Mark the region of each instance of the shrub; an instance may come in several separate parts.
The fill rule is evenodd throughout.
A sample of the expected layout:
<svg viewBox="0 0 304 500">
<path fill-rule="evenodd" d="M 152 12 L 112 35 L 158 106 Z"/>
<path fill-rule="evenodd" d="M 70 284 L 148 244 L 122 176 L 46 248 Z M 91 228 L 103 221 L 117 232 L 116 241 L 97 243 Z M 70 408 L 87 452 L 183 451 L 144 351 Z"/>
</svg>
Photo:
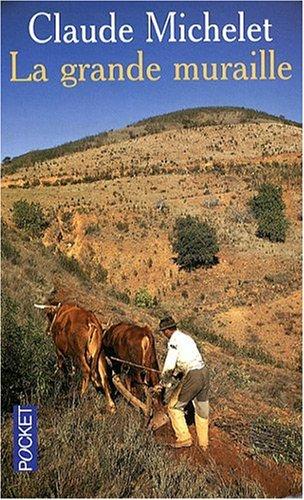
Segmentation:
<svg viewBox="0 0 304 500">
<path fill-rule="evenodd" d="M 137 291 L 135 297 L 135 302 L 136 306 L 144 308 L 151 308 L 155 305 L 155 300 L 146 289 L 142 288 Z"/>
<path fill-rule="evenodd" d="M 13 404 L 17 404 L 26 397 L 34 396 L 35 402 L 53 393 L 53 384 L 54 380 L 53 373 L 53 368 L 55 359 L 51 341 L 44 333 L 44 328 L 41 319 L 37 319 L 34 315 L 28 314 L 25 322 L 18 322 L 18 305 L 9 297 L 5 295 L 2 300 L 2 330 L 3 332 L 1 346 L 2 346 L 1 354 L 2 366 L 1 372 L 3 385 L 2 400 L 2 410 L 5 412 L 11 412 Z"/>
<path fill-rule="evenodd" d="M 35 203 L 33 202 L 29 204 L 26 200 L 19 200 L 13 204 L 13 220 L 17 227 L 26 231 L 33 237 L 37 237 L 41 236 L 41 235 L 48 224 L 41 207 L 39 203 Z"/>
<path fill-rule="evenodd" d="M 264 239 L 268 239 L 273 242 L 284 242 L 286 237 L 286 232 L 288 225 L 288 223 L 283 213 L 277 212 L 272 212 L 274 213 L 268 212 L 270 213 L 265 214 L 263 218 L 259 220 L 259 224 L 257 234 L 257 236 Z"/>
<path fill-rule="evenodd" d="M 284 242 L 286 237 L 286 231 L 288 226 L 288 222 L 285 216 L 285 206 L 282 197 L 282 188 L 271 184 L 262 184 L 259 189 L 258 194 L 251 199 L 249 203 L 254 216 L 258 222 L 257 236 L 261 238 L 268 239 L 273 242 Z"/>
<path fill-rule="evenodd" d="M 284 210 L 285 206 L 282 200 L 282 188 L 278 187 L 271 184 L 262 184 L 259 189 L 258 195 L 254 196 L 250 202 L 251 210 L 252 208 L 253 213 L 257 219 L 263 216 L 265 212 L 271 211 Z"/>
<path fill-rule="evenodd" d="M 179 255 L 175 260 L 180 267 L 189 270 L 201 267 L 209 267 L 217 262 L 216 255 L 219 249 L 215 230 L 206 222 L 200 222 L 198 218 L 187 215 L 189 216 L 177 218 L 173 232 L 173 250 Z"/>
<path fill-rule="evenodd" d="M 62 214 L 61 219 L 64 224 L 70 224 L 72 220 L 73 216 L 73 212 L 67 211 L 63 213 Z"/>
</svg>

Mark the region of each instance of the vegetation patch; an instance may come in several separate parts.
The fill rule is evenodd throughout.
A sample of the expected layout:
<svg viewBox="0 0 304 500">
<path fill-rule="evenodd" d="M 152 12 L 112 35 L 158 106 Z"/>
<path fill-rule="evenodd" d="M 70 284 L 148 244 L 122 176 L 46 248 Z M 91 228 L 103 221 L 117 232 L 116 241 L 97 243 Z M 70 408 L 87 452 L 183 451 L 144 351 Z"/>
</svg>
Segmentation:
<svg viewBox="0 0 304 500">
<path fill-rule="evenodd" d="M 107 281 L 108 273 L 107 269 L 106 269 L 100 264 L 98 264 L 94 269 L 91 274 L 92 274 L 92 278 L 98 282 L 99 283 L 104 283 Z"/>
<path fill-rule="evenodd" d="M 237 388 L 241 389 L 245 389 L 249 387 L 251 385 L 251 381 L 249 373 L 244 371 L 240 367 L 236 366 L 232 366 L 229 371 L 228 374 L 228 378 L 234 382 Z"/>
<path fill-rule="evenodd" d="M 85 233 L 86 236 L 99 236 L 101 233 L 101 229 L 99 224 L 97 223 L 92 223 L 86 228 Z"/>
<path fill-rule="evenodd" d="M 156 305 L 156 301 L 145 288 L 141 288 L 136 292 L 135 299 L 135 304 L 137 307 L 146 308 L 152 308 Z"/>
<path fill-rule="evenodd" d="M 265 416 L 261 416 L 252 423 L 250 439 L 254 453 L 270 454 L 277 463 L 284 462 L 295 464 L 300 464 L 302 460 L 302 436 L 300 430 L 296 427 L 281 423 L 274 419 L 269 421 Z"/>
<path fill-rule="evenodd" d="M 236 421 L 232 419 L 227 420 L 222 418 L 216 419 L 215 424 L 230 434 L 237 441 L 249 447 L 253 456 L 266 455 L 270 456 L 277 463 L 288 463 L 296 465 L 301 464 L 302 458 L 302 435 L 300 429 L 286 423 L 282 423 L 274 418 L 270 418 L 265 415 L 261 415 L 253 419 L 250 424 L 240 420 Z"/>
<path fill-rule="evenodd" d="M 2 364 L 2 370 L 1 368 L 3 388 L 1 402 L 3 412 L 11 412 L 13 404 L 19 404 L 27 398 L 33 396 L 35 403 L 44 400 L 54 392 L 54 370 L 55 358 L 51 340 L 44 332 L 43 320 L 29 311 L 23 324 L 18 318 L 18 305 L 8 295 L 4 295 L 2 299 L 2 330 L 3 332 L 1 344 L 2 350 L 1 354 Z"/>
<path fill-rule="evenodd" d="M 262 348 L 255 346 L 242 346 L 244 347 L 240 348 L 240 353 L 243 357 L 247 357 L 253 359 L 262 364 L 276 365 L 279 366 L 274 357 L 266 351 L 265 352 Z"/>
<path fill-rule="evenodd" d="M 120 291 L 114 288 L 111 288 L 108 293 L 110 296 L 126 304 L 130 304 L 131 301 L 130 296 L 130 292 L 128 291 Z"/>
<path fill-rule="evenodd" d="M 271 184 L 262 184 L 259 189 L 258 194 L 250 200 L 250 207 L 258 223 L 258 227 L 257 236 L 261 238 L 268 239 L 273 242 L 283 242 L 285 241 L 288 222 L 285 216 L 285 205 L 282 199 L 282 188 Z"/>
<path fill-rule="evenodd" d="M 129 226 L 128 223 L 120 221 L 116 224 L 117 229 L 121 232 L 126 232 L 126 234 L 129 230 Z"/>
<path fill-rule="evenodd" d="M 95 397 L 89 397 L 75 408 L 70 405 L 58 407 L 51 405 L 44 409 L 39 421 L 39 470 L 34 474 L 14 474 L 11 464 L 12 445 L 11 434 L 11 426 L 8 420 L 3 427 L 3 474 L 2 491 L 4 497 L 76 498 L 260 498 L 265 496 L 263 490 L 252 478 L 224 477 L 214 469 L 214 464 L 207 462 L 203 467 L 194 464 L 185 456 L 174 457 L 167 448 L 157 443 L 150 433 L 144 428 L 141 416 L 123 401 L 119 401 L 117 414 L 113 415 L 105 414 L 105 405 Z"/>
<path fill-rule="evenodd" d="M 180 267 L 189 271 L 201 267 L 207 268 L 217 263 L 217 259 L 216 255 L 219 250 L 216 233 L 214 229 L 206 222 L 199 221 L 198 217 L 193 217 L 189 215 L 185 217 L 181 217 L 176 220 L 173 232 L 173 251 L 177 253 L 178 255 L 175 260 Z"/>
<path fill-rule="evenodd" d="M 59 262 L 62 268 L 71 274 L 78 277 L 83 282 L 88 280 L 88 276 L 86 272 L 81 266 L 77 260 L 72 256 L 70 257 L 61 252 L 59 254 Z"/>
<path fill-rule="evenodd" d="M 15 248 L 10 240 L 9 240 L 8 236 L 8 232 L 5 224 L 2 221 L 1 230 L 1 258 L 4 259 L 10 260 L 13 264 L 15 264 L 19 263 L 20 259 L 20 255 L 19 251 Z"/>
<path fill-rule="evenodd" d="M 17 228 L 24 230 L 28 233 L 33 237 L 37 237 L 41 236 L 43 232 L 48 225 L 47 219 L 46 219 L 41 206 L 39 203 L 35 203 L 33 202 L 29 203 L 25 200 L 19 200 L 13 204 L 12 213 L 13 220 Z"/>
<path fill-rule="evenodd" d="M 265 281 L 274 285 L 285 285 L 288 280 L 290 280 L 290 276 L 285 272 L 278 272 L 280 273 L 272 274 L 268 274 L 264 276 Z"/>
</svg>

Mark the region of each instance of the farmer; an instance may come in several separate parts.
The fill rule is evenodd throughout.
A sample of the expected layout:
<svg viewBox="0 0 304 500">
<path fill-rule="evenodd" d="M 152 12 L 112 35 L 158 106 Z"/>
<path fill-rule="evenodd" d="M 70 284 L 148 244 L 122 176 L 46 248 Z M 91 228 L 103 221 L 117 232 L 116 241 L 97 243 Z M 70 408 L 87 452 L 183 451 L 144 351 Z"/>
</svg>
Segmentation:
<svg viewBox="0 0 304 500">
<path fill-rule="evenodd" d="M 202 357 L 193 339 L 188 335 L 178 329 L 173 317 L 169 316 L 164 318 L 160 322 L 159 329 L 169 341 L 167 354 L 161 375 L 159 390 L 163 387 L 168 389 L 172 384 L 172 380 L 173 372 L 181 372 L 183 377 L 181 382 L 168 403 L 168 411 L 172 426 L 177 439 L 172 445 L 175 448 L 188 447 L 192 445 L 192 438 L 185 420 L 184 409 L 191 400 L 194 404 L 195 414 L 195 423 L 199 446 L 206 450 L 208 446 L 208 427 L 209 405 L 208 397 L 209 381 L 209 377 L 208 370 Z"/>
</svg>

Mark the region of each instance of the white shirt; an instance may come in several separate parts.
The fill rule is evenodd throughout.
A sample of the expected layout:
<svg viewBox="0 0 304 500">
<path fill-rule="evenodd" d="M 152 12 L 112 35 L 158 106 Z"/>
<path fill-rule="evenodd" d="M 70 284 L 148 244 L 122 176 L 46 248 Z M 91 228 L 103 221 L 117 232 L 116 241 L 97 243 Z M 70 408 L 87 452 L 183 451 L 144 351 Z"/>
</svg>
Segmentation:
<svg viewBox="0 0 304 500">
<path fill-rule="evenodd" d="M 164 365 L 162 372 L 162 376 L 167 371 L 172 371 L 176 368 L 184 373 L 191 370 L 204 368 L 205 364 L 194 340 L 188 335 L 177 329 L 173 333 L 168 342 L 168 350 Z"/>
</svg>

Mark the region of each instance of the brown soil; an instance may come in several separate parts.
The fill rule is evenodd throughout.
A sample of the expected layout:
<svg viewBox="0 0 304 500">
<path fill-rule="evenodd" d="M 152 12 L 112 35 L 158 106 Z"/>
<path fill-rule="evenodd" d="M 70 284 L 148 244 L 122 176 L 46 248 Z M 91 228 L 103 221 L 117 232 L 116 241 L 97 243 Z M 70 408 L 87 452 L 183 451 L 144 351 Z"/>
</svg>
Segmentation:
<svg viewBox="0 0 304 500">
<path fill-rule="evenodd" d="M 286 465 L 278 465 L 266 458 L 259 458 L 259 461 L 252 459 L 249 455 L 249 451 L 243 446 L 232 441 L 228 434 L 215 426 L 211 426 L 209 436 L 209 447 L 207 452 L 203 452 L 197 444 L 195 429 L 192 424 L 190 431 L 194 441 L 193 447 L 177 450 L 172 450 L 172 454 L 177 461 L 179 457 L 187 457 L 191 462 L 197 466 L 208 464 L 213 467 L 226 485 L 238 479 L 247 479 L 251 481 L 255 481 L 263 490 L 268 497 L 278 498 L 299 495 L 299 486 L 301 483 L 301 475 L 300 470 L 295 476 L 293 467 Z M 155 436 L 156 441 L 165 446 L 174 441 L 174 437 L 172 429 L 168 425 L 156 431 Z M 292 484 L 289 477 L 295 477 Z"/>
</svg>

